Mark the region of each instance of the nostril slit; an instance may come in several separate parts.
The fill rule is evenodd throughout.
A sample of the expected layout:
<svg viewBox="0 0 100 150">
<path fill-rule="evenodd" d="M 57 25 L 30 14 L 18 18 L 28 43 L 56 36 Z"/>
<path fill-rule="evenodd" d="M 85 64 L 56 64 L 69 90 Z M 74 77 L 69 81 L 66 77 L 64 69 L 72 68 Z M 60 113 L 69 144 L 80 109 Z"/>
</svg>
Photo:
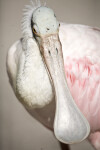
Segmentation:
<svg viewBox="0 0 100 150">
<path fill-rule="evenodd" d="M 47 30 L 50 30 L 48 27 Z"/>
<path fill-rule="evenodd" d="M 50 49 L 48 52 L 50 56 L 51 54 Z"/>
<path fill-rule="evenodd" d="M 56 47 L 57 55 L 58 53 L 58 49 Z"/>
</svg>

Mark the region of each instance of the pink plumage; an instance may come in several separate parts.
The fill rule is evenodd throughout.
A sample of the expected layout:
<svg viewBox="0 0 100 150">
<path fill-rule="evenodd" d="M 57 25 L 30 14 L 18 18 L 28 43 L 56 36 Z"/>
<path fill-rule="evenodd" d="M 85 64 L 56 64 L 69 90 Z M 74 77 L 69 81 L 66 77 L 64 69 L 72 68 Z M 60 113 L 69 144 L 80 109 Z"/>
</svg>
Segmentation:
<svg viewBox="0 0 100 150">
<path fill-rule="evenodd" d="M 98 29 L 86 26 L 74 25 L 66 25 L 62 24 L 60 35 L 63 49 L 65 71 L 67 82 L 71 93 L 77 105 L 83 113 L 89 122 L 91 130 L 91 131 L 95 133 L 90 134 L 90 135 L 89 139 L 93 146 L 98 150 L 100 149 L 100 133 L 95 131 L 100 130 L 100 30 Z"/>
<path fill-rule="evenodd" d="M 76 60 L 77 59 L 70 59 L 66 57 L 65 66 L 65 71 L 68 84 L 69 87 L 72 95 L 78 106 L 84 114 L 90 123 L 91 127 L 92 130 L 99 129 L 100 125 L 100 120 L 96 118 L 99 117 L 100 113 L 99 105 L 100 99 L 100 65 L 98 64 L 92 64 L 89 60 L 85 58 Z M 95 126 L 94 124 L 95 122 Z"/>
</svg>

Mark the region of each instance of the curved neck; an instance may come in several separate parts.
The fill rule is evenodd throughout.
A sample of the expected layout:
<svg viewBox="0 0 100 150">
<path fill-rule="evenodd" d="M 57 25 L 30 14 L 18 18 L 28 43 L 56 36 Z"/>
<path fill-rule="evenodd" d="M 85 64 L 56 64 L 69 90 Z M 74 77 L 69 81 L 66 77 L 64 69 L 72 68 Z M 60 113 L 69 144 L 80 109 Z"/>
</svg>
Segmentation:
<svg viewBox="0 0 100 150">
<path fill-rule="evenodd" d="M 42 107 L 49 103 L 53 98 L 54 96 L 52 91 L 52 87 L 50 83 L 46 69 L 41 56 L 40 51 L 37 44 L 36 43 L 33 39 L 34 38 L 28 38 L 30 39 L 26 40 L 24 47 L 25 47 L 23 50 L 21 55 L 20 55 L 18 68 L 17 72 L 16 87 L 16 94 L 18 98 L 24 105 L 26 107 L 29 109 L 33 108 L 37 108 Z"/>
</svg>

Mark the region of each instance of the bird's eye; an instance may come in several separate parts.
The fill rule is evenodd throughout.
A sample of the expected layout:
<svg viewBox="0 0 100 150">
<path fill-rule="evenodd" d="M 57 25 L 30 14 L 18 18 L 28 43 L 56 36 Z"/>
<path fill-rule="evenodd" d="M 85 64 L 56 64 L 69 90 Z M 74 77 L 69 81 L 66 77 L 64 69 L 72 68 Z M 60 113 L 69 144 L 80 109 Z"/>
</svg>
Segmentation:
<svg viewBox="0 0 100 150">
<path fill-rule="evenodd" d="M 33 33 L 36 34 L 38 33 L 36 31 L 34 27 L 33 29 Z"/>
<path fill-rule="evenodd" d="M 33 32 L 36 36 L 40 37 L 40 34 L 36 32 L 38 31 L 35 30 L 35 28 L 33 28 Z"/>
</svg>

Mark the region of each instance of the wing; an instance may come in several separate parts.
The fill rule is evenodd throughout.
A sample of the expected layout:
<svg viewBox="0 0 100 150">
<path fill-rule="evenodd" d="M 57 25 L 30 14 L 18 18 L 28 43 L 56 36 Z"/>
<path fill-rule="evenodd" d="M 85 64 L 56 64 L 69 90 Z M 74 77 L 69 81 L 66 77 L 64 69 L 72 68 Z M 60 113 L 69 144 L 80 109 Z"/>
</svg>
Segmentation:
<svg viewBox="0 0 100 150">
<path fill-rule="evenodd" d="M 21 42 L 22 40 L 21 39 L 19 40 L 13 44 L 9 50 L 8 50 L 6 62 L 7 71 L 9 79 L 9 81 L 15 93 L 16 85 L 16 78 L 18 66 L 18 61 L 22 51 L 22 43 Z"/>
<path fill-rule="evenodd" d="M 67 77 L 67 82 L 72 95 L 77 104 L 80 109 L 84 114 L 88 120 L 92 129 L 92 130 L 97 129 L 98 129 L 99 125 L 99 119 L 98 119 L 100 115 L 100 69 L 100 29 L 87 26 L 79 25 L 70 25 L 62 24 L 60 30 L 60 39 L 62 44 L 64 60 L 66 79 Z"/>
</svg>

